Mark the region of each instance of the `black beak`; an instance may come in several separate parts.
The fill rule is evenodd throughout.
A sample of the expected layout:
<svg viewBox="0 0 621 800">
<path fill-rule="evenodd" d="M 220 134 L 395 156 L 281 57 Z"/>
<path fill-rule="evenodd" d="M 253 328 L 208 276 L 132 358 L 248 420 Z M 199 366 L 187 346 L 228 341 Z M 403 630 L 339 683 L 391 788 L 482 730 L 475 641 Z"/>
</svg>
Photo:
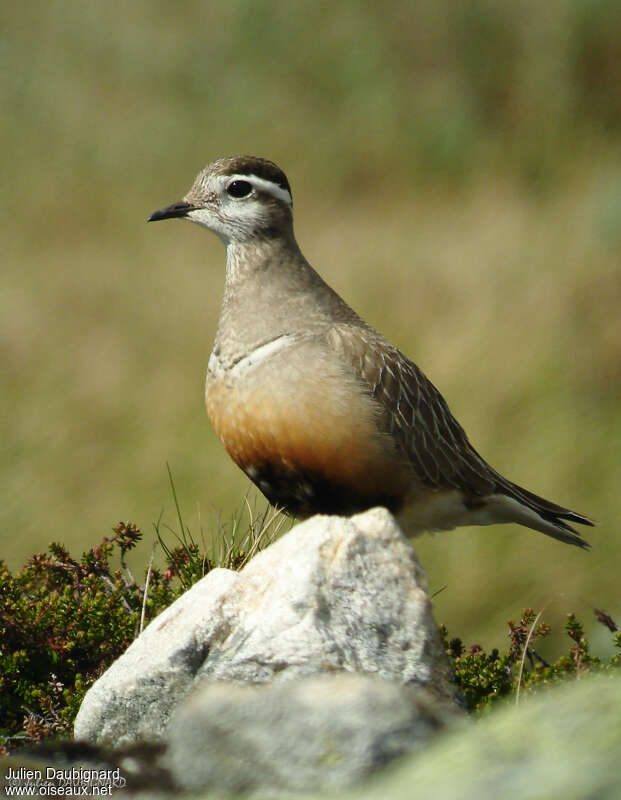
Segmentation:
<svg viewBox="0 0 621 800">
<path fill-rule="evenodd" d="M 183 217 L 196 208 L 194 205 L 182 201 L 173 204 L 160 210 L 153 212 L 147 221 L 157 221 L 165 219 Z"/>
</svg>

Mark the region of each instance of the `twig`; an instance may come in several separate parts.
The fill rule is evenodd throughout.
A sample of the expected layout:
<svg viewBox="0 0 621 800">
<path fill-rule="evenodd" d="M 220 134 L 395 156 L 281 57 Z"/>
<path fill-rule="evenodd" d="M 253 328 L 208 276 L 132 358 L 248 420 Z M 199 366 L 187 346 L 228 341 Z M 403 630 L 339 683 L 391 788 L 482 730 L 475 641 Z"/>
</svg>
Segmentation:
<svg viewBox="0 0 621 800">
<path fill-rule="evenodd" d="M 146 610 L 146 605 L 150 580 L 156 544 L 154 540 L 152 547 L 148 568 L 145 583 L 141 613 L 139 633 L 143 633 Z"/>
<path fill-rule="evenodd" d="M 528 646 L 533 634 L 534 630 L 537 625 L 538 621 L 544 611 L 542 609 L 537 615 L 530 629 L 523 649 L 518 678 L 518 683 L 516 693 L 516 706 L 519 705 L 519 701 L 522 678 L 525 664 L 525 660 L 528 649 Z"/>
</svg>

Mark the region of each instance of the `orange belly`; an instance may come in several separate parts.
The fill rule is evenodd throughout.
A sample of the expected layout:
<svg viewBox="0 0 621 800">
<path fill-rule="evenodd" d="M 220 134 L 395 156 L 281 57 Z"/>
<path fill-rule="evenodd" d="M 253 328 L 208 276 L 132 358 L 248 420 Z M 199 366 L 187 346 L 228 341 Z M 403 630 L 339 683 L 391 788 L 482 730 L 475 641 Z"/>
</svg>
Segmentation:
<svg viewBox="0 0 621 800">
<path fill-rule="evenodd" d="M 342 378 L 312 380 L 298 376 L 296 380 L 284 381 L 272 375 L 272 381 L 214 379 L 208 382 L 206 396 L 208 414 L 216 432 L 232 458 L 259 487 L 272 503 L 283 507 L 295 516 L 307 516 L 313 513 L 353 513 L 375 505 L 386 505 L 394 511 L 399 510 L 411 479 L 405 460 L 400 458 L 390 437 L 379 432 L 371 398 L 363 394 L 359 386 Z"/>
</svg>

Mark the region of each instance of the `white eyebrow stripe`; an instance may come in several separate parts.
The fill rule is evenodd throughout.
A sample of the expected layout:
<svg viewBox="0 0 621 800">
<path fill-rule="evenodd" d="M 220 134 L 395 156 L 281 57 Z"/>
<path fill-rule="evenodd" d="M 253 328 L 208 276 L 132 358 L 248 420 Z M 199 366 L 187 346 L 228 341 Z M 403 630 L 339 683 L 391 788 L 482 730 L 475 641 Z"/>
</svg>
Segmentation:
<svg viewBox="0 0 621 800">
<path fill-rule="evenodd" d="M 292 207 L 292 197 L 289 191 L 272 181 L 264 179 L 253 174 L 236 174 L 228 177 L 227 184 L 234 180 L 244 180 L 253 184 L 256 188 L 267 192 L 276 198 L 284 202 Z"/>
</svg>

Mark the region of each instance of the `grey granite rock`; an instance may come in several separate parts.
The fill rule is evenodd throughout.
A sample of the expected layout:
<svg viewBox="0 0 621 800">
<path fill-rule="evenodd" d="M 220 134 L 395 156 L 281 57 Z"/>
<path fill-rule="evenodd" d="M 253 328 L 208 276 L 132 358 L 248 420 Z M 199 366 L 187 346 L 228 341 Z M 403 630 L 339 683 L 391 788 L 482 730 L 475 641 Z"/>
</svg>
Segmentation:
<svg viewBox="0 0 621 800">
<path fill-rule="evenodd" d="M 220 635 L 223 618 L 219 611 L 223 597 L 237 578 L 236 573 L 226 570 L 214 570 L 157 617 L 87 692 L 74 723 L 74 735 L 76 739 L 111 747 L 120 747 L 137 742 L 159 740 L 172 710 L 187 693 L 204 658 L 209 642 Z"/>
<path fill-rule="evenodd" d="M 361 781 L 373 772 L 394 760 L 421 747 L 451 720 L 445 705 L 428 696 L 426 690 L 386 681 L 376 677 L 341 672 L 264 685 L 244 686 L 208 681 L 191 693 L 175 713 L 167 730 L 168 752 L 165 760 L 175 783 L 186 790 L 237 791 L 304 791 L 341 788 Z"/>
<path fill-rule="evenodd" d="M 75 722 L 75 738 L 111 746 L 162 738 L 172 711 L 196 683 L 205 679 L 251 683 L 287 680 L 324 672 L 344 671 L 374 674 L 391 681 L 423 687 L 448 704 L 456 698 L 450 669 L 431 610 L 425 574 L 413 550 L 386 509 L 375 509 L 351 518 L 315 517 L 301 524 L 257 556 L 239 573 L 214 569 L 157 618 L 95 684 L 87 694 Z"/>
</svg>

